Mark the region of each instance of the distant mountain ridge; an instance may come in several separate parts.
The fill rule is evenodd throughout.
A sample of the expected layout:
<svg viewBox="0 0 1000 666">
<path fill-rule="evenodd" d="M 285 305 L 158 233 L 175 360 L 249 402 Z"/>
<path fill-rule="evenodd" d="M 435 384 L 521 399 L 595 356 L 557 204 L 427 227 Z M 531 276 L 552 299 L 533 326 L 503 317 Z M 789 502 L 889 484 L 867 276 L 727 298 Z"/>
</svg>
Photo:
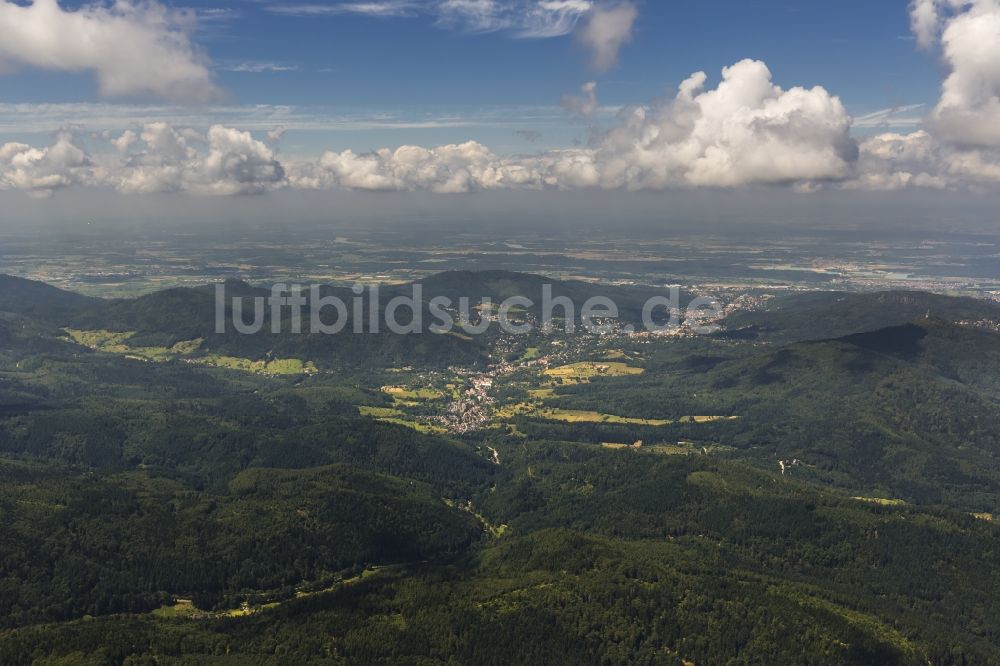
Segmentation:
<svg viewBox="0 0 1000 666">
<path fill-rule="evenodd" d="M 457 335 L 396 335 L 385 331 L 384 316 L 380 316 L 381 332 L 375 335 L 290 335 L 289 310 L 284 308 L 280 334 L 271 334 L 271 311 L 266 307 L 262 332 L 254 335 L 238 335 L 230 324 L 227 334 L 216 334 L 216 285 L 171 288 L 132 298 L 105 299 L 83 296 L 31 280 L 8 277 L 5 301 L 0 302 L 0 310 L 29 315 L 59 326 L 88 330 L 105 330 L 135 333 L 130 342 L 137 346 L 170 347 L 179 342 L 201 339 L 203 350 L 256 359 L 273 356 L 333 363 L 378 363 L 384 365 L 433 364 L 476 364 L 484 361 L 489 338 L 498 333 L 495 325 L 485 335 L 465 336 L 456 328 Z M 608 298 L 618 306 L 620 320 L 639 324 L 646 300 L 665 292 L 651 287 L 625 287 L 553 279 L 544 276 L 503 271 L 446 271 L 412 283 L 379 285 L 378 307 L 383 312 L 391 298 L 414 296 L 413 285 L 422 285 L 421 315 L 425 332 L 434 321 L 427 304 L 434 297 L 448 297 L 456 308 L 461 298 L 468 298 L 472 309 L 489 299 L 494 308 L 514 295 L 530 299 L 534 305 L 512 313 L 541 319 L 544 288 L 550 286 L 553 299 L 569 299 L 577 326 L 586 300 L 596 296 Z M 235 297 L 268 297 L 271 290 L 236 280 L 225 281 L 227 303 L 226 322 L 232 322 L 231 299 Z M 350 288 L 326 285 L 319 292 L 324 296 L 335 296 L 349 306 L 357 296 Z M 365 332 L 371 331 L 368 300 L 362 312 Z M 355 322 L 353 308 L 348 307 L 346 331 L 352 331 Z M 553 310 L 557 327 L 566 310 L 557 303 Z M 309 309 L 303 309 L 304 327 L 308 327 Z M 409 313 L 399 313 L 399 322 L 409 322 Z"/>
<path fill-rule="evenodd" d="M 133 342 L 137 346 L 170 347 L 179 342 L 201 339 L 205 351 L 257 359 L 273 356 L 334 363 L 377 362 L 384 365 L 457 363 L 474 364 L 484 362 L 492 329 L 486 336 L 440 335 L 395 335 L 384 331 L 377 335 L 289 335 L 289 322 L 282 322 L 282 334 L 270 334 L 270 308 L 265 311 L 263 332 L 256 335 L 216 334 L 215 285 L 170 288 L 133 298 L 104 299 L 85 296 L 32 280 L 5 275 L 0 276 L 0 311 L 25 316 L 53 326 L 134 333 Z M 734 312 L 725 319 L 722 337 L 755 338 L 778 344 L 852 336 L 909 324 L 928 315 L 945 322 L 1000 319 L 1000 305 L 988 301 L 920 292 L 893 291 L 868 293 L 810 292 L 775 297 L 762 310 Z M 411 296 L 414 283 L 422 285 L 424 302 L 421 308 L 425 324 L 432 321 L 426 302 L 437 296 L 449 297 L 455 305 L 466 296 L 474 307 L 487 297 L 496 305 L 514 295 L 528 298 L 535 304 L 522 312 L 539 320 L 544 286 L 550 285 L 553 298 L 569 298 L 578 324 L 582 305 L 593 296 L 609 297 L 618 307 L 621 323 L 641 323 L 643 306 L 650 297 L 666 295 L 664 290 L 646 286 L 617 286 L 570 280 L 558 280 L 539 275 L 493 270 L 489 271 L 444 271 L 413 283 L 380 286 L 380 309 L 394 296 Z M 236 280 L 225 281 L 227 297 L 268 297 L 270 290 Z M 335 295 L 348 305 L 357 294 L 347 287 L 322 286 L 322 295 Z M 869 335 L 852 340 L 855 345 L 878 349 L 879 340 Z M 899 340 L 881 342 L 898 346 L 893 353 L 902 353 Z M 349 307 L 347 330 L 352 328 L 354 315 Z M 557 305 L 553 315 L 561 317 L 564 309 Z M 681 295 L 682 305 L 691 294 Z M 227 306 L 227 322 L 233 318 Z M 366 323 L 371 313 L 363 311 Z M 907 328 L 894 334 L 905 335 Z"/>
</svg>

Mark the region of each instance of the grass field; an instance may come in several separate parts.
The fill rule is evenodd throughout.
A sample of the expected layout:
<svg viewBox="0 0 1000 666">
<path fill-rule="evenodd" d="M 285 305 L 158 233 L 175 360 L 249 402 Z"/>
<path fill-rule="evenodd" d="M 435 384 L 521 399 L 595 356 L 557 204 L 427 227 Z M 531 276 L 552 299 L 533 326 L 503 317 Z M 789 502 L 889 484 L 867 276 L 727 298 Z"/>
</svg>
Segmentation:
<svg viewBox="0 0 1000 666">
<path fill-rule="evenodd" d="M 496 410 L 495 416 L 502 419 L 512 417 L 516 415 L 533 415 L 536 411 L 536 406 L 527 402 L 519 402 L 505 405 Z"/>
<path fill-rule="evenodd" d="M 587 361 L 569 364 L 546 370 L 545 375 L 559 380 L 564 383 L 587 382 L 596 377 L 616 377 L 638 375 L 645 371 L 641 368 L 630 366 L 625 363 L 612 361 L 604 362 L 594 362 Z"/>
<path fill-rule="evenodd" d="M 200 612 L 189 599 L 177 599 L 175 604 L 168 606 L 163 606 L 152 611 L 151 614 L 157 617 L 164 618 L 183 618 L 190 617 Z"/>
<path fill-rule="evenodd" d="M 546 419 L 569 422 L 604 423 L 629 424 L 653 426 L 660 426 L 670 424 L 672 420 L 656 419 L 648 419 L 632 418 L 600 413 L 595 411 L 571 410 L 552 408 L 545 408 L 535 412 L 531 415 Z"/>
<path fill-rule="evenodd" d="M 716 454 L 725 452 L 734 451 L 734 447 L 716 444 L 710 444 L 704 445 L 693 443 L 682 442 L 675 444 L 654 444 L 643 447 L 643 450 L 662 455 L 693 455 Z"/>
<path fill-rule="evenodd" d="M 136 334 L 132 332 L 119 332 L 104 330 L 88 330 L 64 329 L 70 337 L 76 343 L 98 351 L 120 354 L 141 360 L 164 361 L 194 353 L 199 349 L 204 340 L 200 339 L 179 342 L 171 347 L 146 347 L 132 346 L 127 342 Z"/>
<path fill-rule="evenodd" d="M 523 362 L 533 360 L 541 356 L 541 352 L 540 348 L 536 347 L 527 347 L 524 352 L 518 361 Z"/>
<path fill-rule="evenodd" d="M 359 411 L 362 416 L 368 416 L 381 419 L 390 418 L 399 418 L 405 416 L 404 412 L 398 409 L 390 407 L 384 407 L 363 405 L 359 407 Z"/>
<path fill-rule="evenodd" d="M 382 391 L 400 400 L 433 400 L 441 398 L 445 395 L 437 389 L 427 387 L 414 389 L 398 386 L 383 386 Z"/>
<path fill-rule="evenodd" d="M 404 426 L 425 434 L 443 434 L 447 432 L 446 428 L 436 425 L 412 420 L 406 413 L 395 407 L 389 407 L 369 406 L 363 405 L 358 408 L 361 415 L 371 417 L 383 422 Z"/>
<path fill-rule="evenodd" d="M 237 370 L 259 374 L 274 375 L 290 375 L 313 374 L 318 371 L 312 361 L 303 362 L 299 359 L 276 359 L 268 361 L 263 360 L 255 361 L 247 358 L 213 355 L 207 355 L 190 360 L 193 362 L 210 366 Z"/>
<path fill-rule="evenodd" d="M 117 332 L 105 330 L 81 330 L 66 328 L 66 333 L 78 344 L 95 349 L 107 349 L 120 346 L 127 346 L 124 342 L 133 336 L 135 332 Z"/>
<path fill-rule="evenodd" d="M 200 349 L 204 340 L 198 339 L 178 342 L 171 347 L 149 347 L 133 346 L 127 343 L 134 336 L 134 332 L 118 332 L 103 330 L 86 330 L 65 329 L 72 340 L 78 344 L 103 352 L 121 354 L 134 359 L 163 362 L 183 357 L 189 357 Z M 188 358 L 191 362 L 216 367 L 269 375 L 290 375 L 315 374 L 318 370 L 313 362 L 294 359 L 255 360 L 244 358 L 209 354 Z"/>
<path fill-rule="evenodd" d="M 447 430 L 443 427 L 432 424 L 423 423 L 410 420 L 403 418 L 380 418 L 379 420 L 386 423 L 391 423 L 407 427 L 424 434 L 446 434 Z"/>
<path fill-rule="evenodd" d="M 868 503 L 884 506 L 902 506 L 906 505 L 906 502 L 900 499 L 894 499 L 871 497 L 862 497 L 858 496 L 853 498 L 853 499 Z"/>
<path fill-rule="evenodd" d="M 688 423 L 692 422 L 697 423 L 705 423 L 729 420 L 737 420 L 741 417 L 735 416 L 683 416 L 678 419 L 679 422 L 684 423 Z"/>
</svg>

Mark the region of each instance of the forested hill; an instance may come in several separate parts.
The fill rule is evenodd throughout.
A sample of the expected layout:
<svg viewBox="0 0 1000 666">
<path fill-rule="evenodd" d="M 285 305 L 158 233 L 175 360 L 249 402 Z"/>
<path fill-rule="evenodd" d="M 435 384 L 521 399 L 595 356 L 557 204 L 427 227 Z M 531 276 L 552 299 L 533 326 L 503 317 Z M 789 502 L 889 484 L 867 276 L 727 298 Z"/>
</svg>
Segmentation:
<svg viewBox="0 0 1000 666">
<path fill-rule="evenodd" d="M 804 292 L 777 296 L 767 301 L 762 309 L 735 312 L 725 320 L 725 327 L 730 334 L 742 333 L 746 337 L 753 336 L 776 342 L 826 339 L 900 325 L 928 316 L 951 322 L 985 320 L 1000 321 L 1000 303 L 965 297 L 956 297 L 916 291 L 857 292 Z"/>
<path fill-rule="evenodd" d="M 0 274 L 0 312 L 28 315 L 55 323 L 69 323 L 75 316 L 92 309 L 99 309 L 103 304 L 101 300 L 85 296 L 51 286 L 44 283 L 8 275 Z"/>
<path fill-rule="evenodd" d="M 863 492 L 923 503 L 951 503 L 972 510 L 1000 511 L 1000 474 L 995 461 L 1000 457 L 1000 333 L 921 317 L 912 323 L 830 340 L 795 343 L 779 347 L 715 348 L 717 356 L 691 356 L 689 365 L 664 350 L 664 365 L 650 365 L 642 376 L 558 388 L 552 404 L 567 410 L 596 410 L 627 417 L 680 419 L 684 414 L 717 414 L 730 418 L 697 425 L 678 423 L 663 427 L 676 439 L 727 443 L 741 455 L 773 468 L 780 459 L 801 461 L 794 474 Z"/>
</svg>

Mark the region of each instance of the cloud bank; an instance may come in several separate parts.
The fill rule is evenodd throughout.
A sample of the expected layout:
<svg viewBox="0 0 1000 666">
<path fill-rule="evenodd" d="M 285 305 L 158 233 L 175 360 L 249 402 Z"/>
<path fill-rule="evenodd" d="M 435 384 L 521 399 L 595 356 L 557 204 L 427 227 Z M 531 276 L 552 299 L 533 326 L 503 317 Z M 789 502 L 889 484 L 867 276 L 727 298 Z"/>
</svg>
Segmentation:
<svg viewBox="0 0 1000 666">
<path fill-rule="evenodd" d="M 247 132 L 216 124 L 206 134 L 161 123 L 148 123 L 141 128 L 102 137 L 108 150 L 89 154 L 67 135 L 61 135 L 53 146 L 41 150 L 18 144 L 4 145 L 0 165 L 0 188 L 31 190 L 35 195 L 74 185 L 110 187 L 122 192 L 184 191 L 199 194 L 236 194 L 259 193 L 278 188 L 426 191 L 450 193 L 519 188 L 546 189 L 606 188 L 634 190 L 705 186 L 724 187 L 781 183 L 807 184 L 848 179 L 858 150 L 849 134 L 850 119 L 840 101 L 821 87 L 783 89 L 772 82 L 770 70 L 760 61 L 745 60 L 724 69 L 718 87 L 706 89 L 707 75 L 699 71 L 680 84 L 674 99 L 626 110 L 615 127 L 590 147 L 503 158 L 476 141 L 435 147 L 404 146 L 365 153 L 327 151 L 316 159 L 278 159 L 273 149 L 281 133 L 259 140 Z M 596 101 L 594 86 L 584 86 L 583 108 Z"/>
<path fill-rule="evenodd" d="M 625 111 L 619 125 L 592 148 L 552 152 L 504 160 L 476 142 L 430 149 L 407 147 L 364 155 L 328 152 L 316 162 L 292 167 L 290 185 L 309 188 L 393 189 L 456 192 L 519 187 L 570 189 L 583 188 L 650 190 L 697 186 L 734 187 L 756 184 L 805 183 L 847 179 L 859 150 L 849 134 L 850 118 L 840 101 L 822 88 L 783 90 L 772 82 L 770 72 L 763 62 L 746 60 L 724 69 L 722 80 L 716 89 L 705 90 L 706 74 L 700 71 L 681 83 L 674 99 L 659 105 L 638 107 Z M 592 97 L 573 99 L 578 105 L 589 106 Z M 593 86 L 586 85 L 584 95 L 594 95 Z"/>
<path fill-rule="evenodd" d="M 885 132 L 856 141 L 851 127 L 889 125 L 895 113 L 916 111 L 918 104 L 851 119 L 838 97 L 819 86 L 782 88 L 762 61 L 743 60 L 723 69 L 714 87 L 704 71 L 691 74 L 668 99 L 624 109 L 613 127 L 584 147 L 504 157 L 475 141 L 432 147 L 406 145 L 369 152 L 327 151 L 316 159 L 278 155 L 284 125 L 267 116 L 268 130 L 257 127 L 258 135 L 222 123 L 199 129 L 161 122 L 145 122 L 95 134 L 58 132 L 49 146 L 8 143 L 0 146 L 0 189 L 22 191 L 38 198 L 68 187 L 97 187 L 125 193 L 184 192 L 199 195 L 258 194 L 278 189 L 461 192 L 521 189 L 599 189 L 632 191 L 706 187 L 790 186 L 805 191 L 823 188 L 894 190 L 909 188 L 985 189 L 1000 186 L 1000 0 L 913 0 L 910 23 L 921 47 L 937 48 L 948 71 L 938 99 L 918 132 Z M 43 62 L 51 68 L 75 66 L 95 69 L 107 94 L 143 91 L 213 90 L 172 14 L 155 3 L 139 5 L 123 0 L 110 7 L 90 5 L 71 13 L 52 0 L 41 0 L 25 7 L 0 0 L 0 27 L 18 26 L 0 46 L 0 58 L 21 63 Z M 630 34 L 635 16 L 632 4 L 594 4 L 586 0 L 538 0 L 524 7 L 544 11 L 546 30 L 579 30 L 595 53 L 596 65 L 609 65 Z M 495 24 L 510 30 L 509 4 L 488 0 L 442 0 L 439 7 L 486 29 Z M 127 40 L 152 40 L 161 46 L 141 58 L 106 64 L 109 35 L 121 34 Z M 563 96 L 563 106 L 582 119 L 598 109 L 596 83 L 590 82 L 576 95 Z M 139 77 L 143 57 L 182 63 L 162 77 Z M 408 2 L 350 3 L 356 12 L 400 11 Z M 26 38 L 31 25 L 43 38 Z M 56 28 L 72 37 L 55 40 Z"/>
</svg>

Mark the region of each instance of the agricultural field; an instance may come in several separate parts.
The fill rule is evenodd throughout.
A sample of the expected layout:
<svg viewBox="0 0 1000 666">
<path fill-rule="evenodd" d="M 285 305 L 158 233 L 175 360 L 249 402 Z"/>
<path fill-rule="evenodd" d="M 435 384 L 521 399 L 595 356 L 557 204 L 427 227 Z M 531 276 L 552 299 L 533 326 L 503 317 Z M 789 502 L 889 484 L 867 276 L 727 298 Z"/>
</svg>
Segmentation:
<svg viewBox="0 0 1000 666">
<path fill-rule="evenodd" d="M 434 388 L 430 387 L 408 388 L 399 386 L 384 386 L 381 390 L 396 399 L 403 401 L 417 401 L 434 400 L 442 398 L 444 394 L 440 391 Z"/>
<path fill-rule="evenodd" d="M 289 375 L 293 376 L 315 374 L 317 370 L 315 365 L 310 361 L 303 362 L 299 359 L 289 359 L 255 360 L 243 358 L 210 354 L 189 359 L 191 363 L 199 364 L 251 373 L 267 375 Z"/>
<path fill-rule="evenodd" d="M 259 360 L 214 354 L 207 354 L 200 352 L 203 340 L 199 339 L 179 342 L 170 347 L 150 347 L 130 344 L 130 340 L 135 336 L 135 332 L 118 332 L 103 330 L 88 330 L 66 329 L 69 338 L 78 344 L 101 352 L 117 354 L 136 360 L 163 362 L 177 360 L 214 367 L 265 375 L 306 375 L 315 374 L 318 370 L 313 362 L 296 359 L 263 359 Z"/>
<path fill-rule="evenodd" d="M 594 411 L 569 410 L 554 408 L 544 408 L 532 411 L 531 415 L 544 419 L 574 423 L 605 423 L 656 426 L 667 425 L 673 421 L 663 419 L 645 419 L 624 417 L 608 414 L 604 414 Z"/>
<path fill-rule="evenodd" d="M 73 329 L 66 329 L 69 338 L 78 344 L 99 351 L 124 355 L 133 358 L 154 361 L 165 361 L 177 358 L 190 356 L 198 351 L 202 343 L 201 339 L 179 342 L 171 347 L 156 347 L 140 346 L 129 344 L 129 340 L 135 336 L 135 332 L 118 332 L 103 330 L 93 330 L 89 331 Z"/>
<path fill-rule="evenodd" d="M 558 380 L 562 383 L 572 383 L 587 382 L 597 377 L 619 377 L 640 375 L 645 371 L 641 368 L 630 366 L 626 363 L 619 361 L 598 362 L 592 361 L 581 361 L 545 370 L 545 375 Z"/>
</svg>

